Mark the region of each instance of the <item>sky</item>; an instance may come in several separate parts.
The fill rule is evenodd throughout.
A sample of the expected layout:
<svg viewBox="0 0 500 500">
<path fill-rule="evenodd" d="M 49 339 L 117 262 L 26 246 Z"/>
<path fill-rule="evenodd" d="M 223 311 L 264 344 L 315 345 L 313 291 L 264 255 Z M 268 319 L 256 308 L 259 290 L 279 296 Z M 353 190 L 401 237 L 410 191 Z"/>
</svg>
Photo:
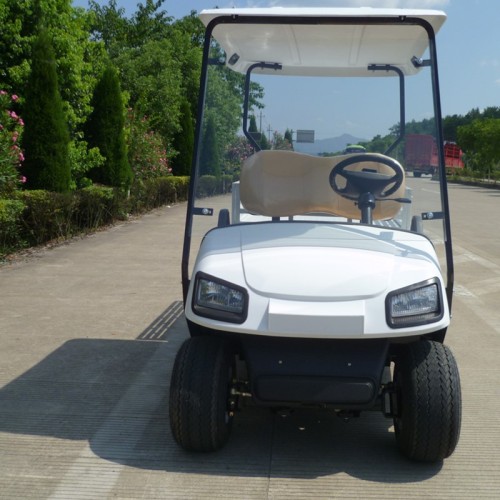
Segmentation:
<svg viewBox="0 0 500 500">
<path fill-rule="evenodd" d="M 162 7 L 171 16 L 177 19 L 187 15 L 193 10 L 200 11 L 206 8 L 221 7 L 309 6 L 354 7 L 364 6 L 398 8 L 425 8 L 442 10 L 446 12 L 448 19 L 438 34 L 437 41 L 442 110 L 443 115 L 464 114 L 474 108 L 484 109 L 489 106 L 500 106 L 500 2 L 496 0 L 165 0 Z M 117 0 L 117 5 L 124 8 L 127 16 L 134 14 L 139 0 Z M 88 7 L 88 0 L 73 0 L 73 6 Z M 97 0 L 99 4 L 108 5 L 108 0 Z"/>
</svg>

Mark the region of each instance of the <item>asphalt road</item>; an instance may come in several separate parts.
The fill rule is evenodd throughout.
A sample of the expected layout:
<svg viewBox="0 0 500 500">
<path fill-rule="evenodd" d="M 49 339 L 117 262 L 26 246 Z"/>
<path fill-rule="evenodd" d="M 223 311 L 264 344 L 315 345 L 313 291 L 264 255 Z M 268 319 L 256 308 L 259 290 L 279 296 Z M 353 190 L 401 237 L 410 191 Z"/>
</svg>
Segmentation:
<svg viewBox="0 0 500 500">
<path fill-rule="evenodd" d="M 44 498 L 75 499 L 120 498 L 230 499 L 433 498 L 498 498 L 500 494 L 500 361 L 500 238 L 499 223 L 500 191 L 456 185 L 450 185 L 456 278 L 452 325 L 446 339 L 457 357 L 462 379 L 463 401 L 462 435 L 455 454 L 441 464 L 419 465 L 403 459 L 397 452 L 391 421 L 374 412 L 346 423 L 325 411 L 297 411 L 285 417 L 261 409 L 246 408 L 236 419 L 229 445 L 216 454 L 189 454 L 179 449 L 170 436 L 167 417 L 169 375 L 176 351 L 187 334 L 182 315 L 180 277 L 180 258 L 185 205 L 169 206 L 138 219 L 0 267 L 0 497 L 4 499 Z M 434 189 L 432 181 L 427 177 L 413 180 L 416 188 Z"/>
</svg>

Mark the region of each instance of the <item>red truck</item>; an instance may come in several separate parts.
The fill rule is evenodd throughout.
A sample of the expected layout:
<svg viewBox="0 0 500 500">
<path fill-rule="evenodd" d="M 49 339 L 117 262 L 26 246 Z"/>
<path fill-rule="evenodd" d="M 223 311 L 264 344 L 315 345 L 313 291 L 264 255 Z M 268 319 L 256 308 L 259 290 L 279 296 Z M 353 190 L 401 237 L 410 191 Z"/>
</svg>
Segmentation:
<svg viewBox="0 0 500 500">
<path fill-rule="evenodd" d="M 406 169 L 413 171 L 414 177 L 419 177 L 424 174 L 433 175 L 438 167 L 438 158 L 436 142 L 433 136 L 422 134 L 410 134 L 406 136 L 405 147 L 405 157 Z M 464 164 L 462 158 L 463 153 L 456 143 L 446 141 L 444 145 L 445 163 L 447 173 L 451 173 L 457 169 L 463 168 Z"/>
</svg>

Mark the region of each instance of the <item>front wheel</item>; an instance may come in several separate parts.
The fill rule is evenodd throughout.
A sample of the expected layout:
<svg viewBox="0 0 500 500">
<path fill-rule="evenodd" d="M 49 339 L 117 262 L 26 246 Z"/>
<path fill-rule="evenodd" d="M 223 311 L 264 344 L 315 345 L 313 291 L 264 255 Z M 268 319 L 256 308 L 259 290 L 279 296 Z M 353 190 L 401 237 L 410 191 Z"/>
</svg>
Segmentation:
<svg viewBox="0 0 500 500">
<path fill-rule="evenodd" d="M 417 461 L 434 462 L 448 458 L 453 452 L 459 439 L 461 422 L 461 389 L 458 368 L 452 352 L 440 342 L 423 340 L 402 346 L 396 360 L 394 377 L 398 407 L 394 422 L 397 443 L 401 452 L 409 458 Z"/>
<path fill-rule="evenodd" d="M 226 442 L 230 433 L 232 421 L 232 413 L 229 409 L 230 392 L 233 356 L 229 344 L 222 339 L 215 337 L 202 336 L 191 338 L 185 341 L 178 352 L 174 365 L 171 379 L 169 409 L 171 431 L 176 442 L 183 448 L 189 451 L 214 451 L 222 447 Z"/>
</svg>

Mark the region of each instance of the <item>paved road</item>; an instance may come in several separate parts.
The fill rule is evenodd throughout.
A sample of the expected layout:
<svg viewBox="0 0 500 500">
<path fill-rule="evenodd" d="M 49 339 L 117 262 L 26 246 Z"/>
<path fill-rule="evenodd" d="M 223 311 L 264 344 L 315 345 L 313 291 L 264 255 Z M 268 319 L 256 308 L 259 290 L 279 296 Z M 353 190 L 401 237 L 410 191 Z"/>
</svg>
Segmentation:
<svg viewBox="0 0 500 500">
<path fill-rule="evenodd" d="M 180 255 L 185 206 L 166 207 L 142 218 L 41 253 L 30 259 L 0 268 L 0 499 L 38 498 L 121 498 L 229 499 L 431 498 L 498 498 L 500 494 L 500 388 L 500 234 L 498 226 L 500 191 L 454 185 L 449 187 L 453 213 L 456 283 L 452 325 L 447 340 L 457 356 L 462 376 L 464 407 L 462 437 L 454 456 L 438 465 L 413 464 L 401 458 L 396 450 L 391 422 L 375 412 L 347 424 L 325 411 L 298 411 L 284 418 L 264 410 L 248 408 L 237 416 L 230 445 L 217 454 L 190 454 L 177 449 L 169 433 L 167 417 L 169 375 L 176 350 L 187 334 L 181 314 Z M 418 182 L 432 187 L 430 179 L 421 177 Z"/>
</svg>

